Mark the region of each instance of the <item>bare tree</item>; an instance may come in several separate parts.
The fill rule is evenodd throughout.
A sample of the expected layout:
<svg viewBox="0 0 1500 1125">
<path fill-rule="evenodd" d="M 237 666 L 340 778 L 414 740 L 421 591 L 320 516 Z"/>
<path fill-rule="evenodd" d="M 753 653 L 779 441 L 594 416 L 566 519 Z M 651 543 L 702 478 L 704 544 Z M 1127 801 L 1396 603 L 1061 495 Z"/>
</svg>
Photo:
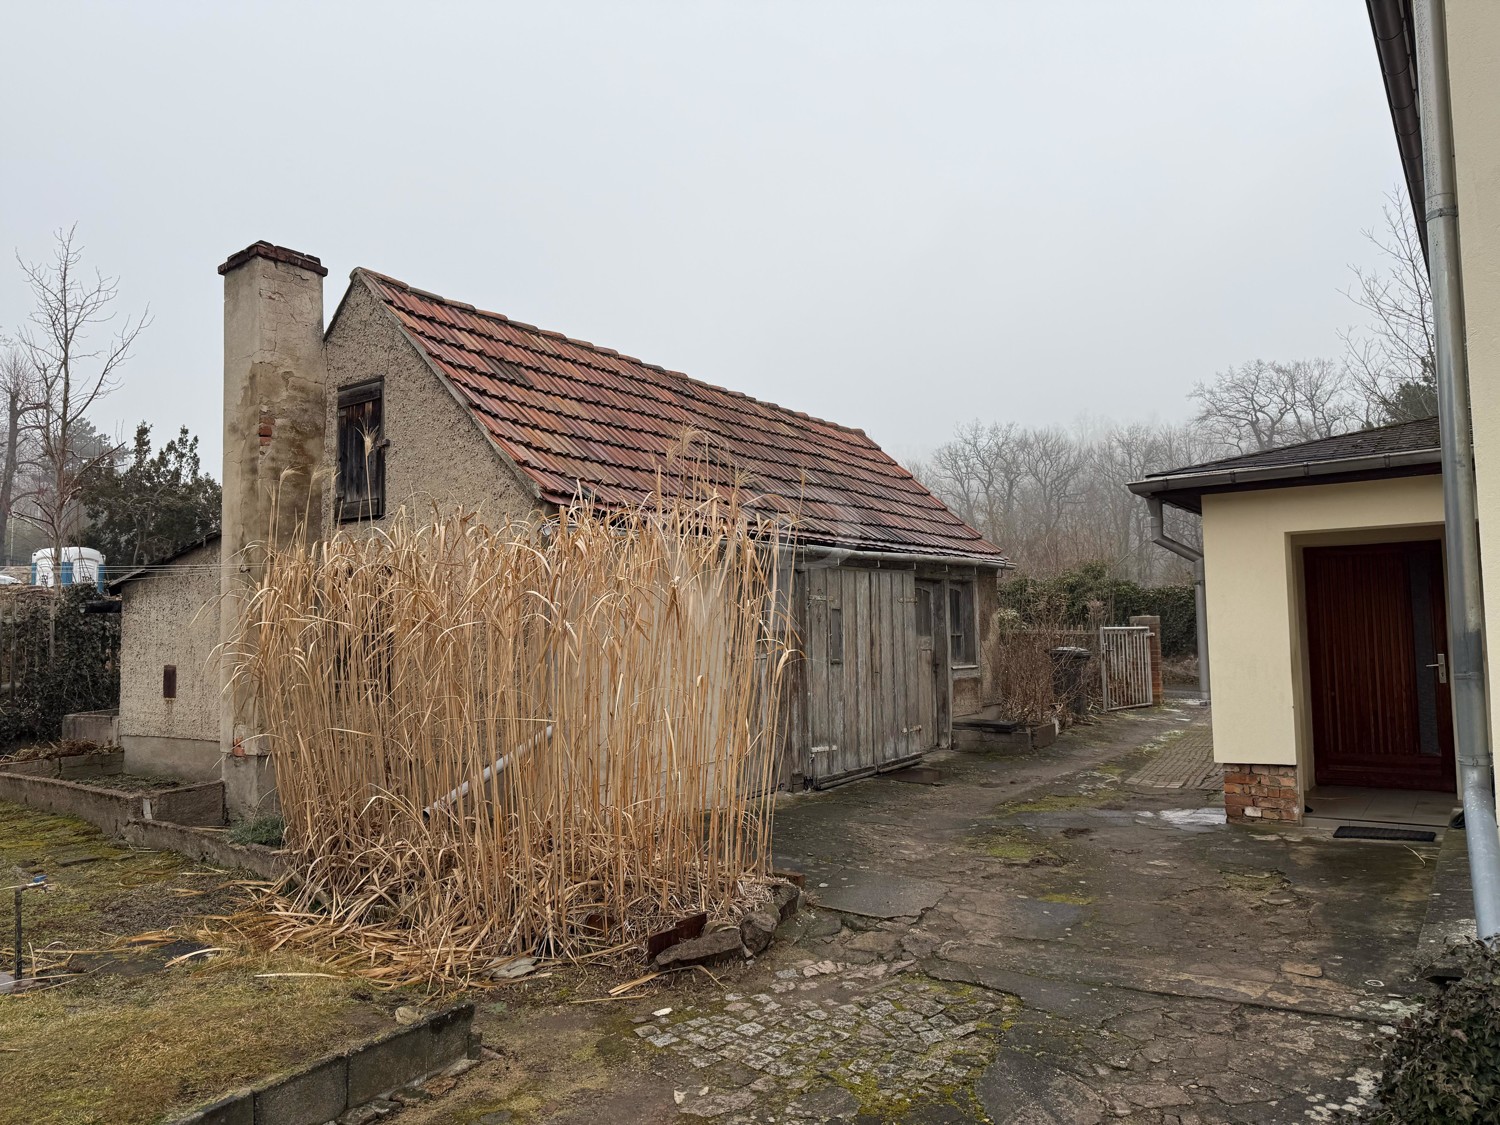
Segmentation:
<svg viewBox="0 0 1500 1125">
<path fill-rule="evenodd" d="M 0 352 L 0 408 L 4 415 L 4 451 L 0 461 L 0 557 L 7 553 L 9 525 L 15 501 L 17 480 L 24 461 L 23 441 L 27 435 L 27 416 L 31 406 L 33 394 L 30 377 L 30 366 L 23 351 L 13 343 Z"/>
<path fill-rule="evenodd" d="M 1225 453 L 1250 453 L 1345 432 L 1364 422 L 1365 406 L 1349 373 L 1333 361 L 1323 358 L 1278 364 L 1257 359 L 1221 372 L 1210 382 L 1198 382 L 1189 396 L 1199 403 L 1197 420 L 1207 434 Z"/>
<path fill-rule="evenodd" d="M 1398 191 L 1390 193 L 1384 211 L 1384 231 L 1364 233 L 1386 258 L 1386 269 L 1373 271 L 1354 266 L 1355 282 L 1346 295 L 1369 316 L 1367 327 L 1341 332 L 1346 348 L 1346 361 L 1353 382 L 1383 421 L 1395 422 L 1430 417 L 1436 414 L 1435 355 L 1430 288 L 1425 258 L 1416 226 Z"/>
<path fill-rule="evenodd" d="M 1013 423 L 985 425 L 977 422 L 964 425 L 926 461 L 910 468 L 960 515 L 1007 552 L 1024 572 L 1045 575 L 1102 560 L 1114 575 L 1143 582 L 1182 581 L 1190 576 L 1174 557 L 1152 548 L 1148 512 L 1125 485 L 1148 474 L 1205 459 L 1212 454 L 1192 427 L 1144 423 L 1125 425 L 1086 421 L 1070 431 L 1057 428 L 1024 428 Z M 1190 538 L 1194 529 L 1176 529 Z"/>
<path fill-rule="evenodd" d="M 81 269 L 82 249 L 75 242 L 76 227 L 56 232 L 52 260 L 36 264 L 17 258 L 33 294 L 34 309 L 17 336 L 27 364 L 32 397 L 30 412 L 34 430 L 38 471 L 35 489 L 29 499 L 53 547 L 53 574 L 61 575 L 62 548 L 80 531 L 80 494 L 89 471 L 115 454 L 115 446 L 82 440 L 95 434 L 84 415 L 117 386 L 119 370 L 149 318 L 144 314 L 133 321 L 127 318 L 107 342 L 93 347 L 89 340 L 113 319 L 118 280 L 94 271 L 90 277 Z"/>
</svg>

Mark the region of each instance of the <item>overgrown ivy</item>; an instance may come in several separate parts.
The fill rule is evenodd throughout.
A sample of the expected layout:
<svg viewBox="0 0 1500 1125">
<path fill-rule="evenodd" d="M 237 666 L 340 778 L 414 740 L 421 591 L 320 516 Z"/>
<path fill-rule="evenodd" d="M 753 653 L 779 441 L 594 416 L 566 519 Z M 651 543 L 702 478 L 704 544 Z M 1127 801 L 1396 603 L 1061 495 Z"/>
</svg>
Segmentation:
<svg viewBox="0 0 1500 1125">
<path fill-rule="evenodd" d="M 1196 617 L 1193 585 L 1189 584 L 1144 587 L 1132 581 L 1112 577 L 1107 566 L 1096 561 L 1048 578 L 1018 576 L 1002 583 L 999 596 L 1001 606 L 1015 611 L 1024 623 L 1059 623 L 1076 629 L 1127 624 L 1131 616 L 1152 615 L 1160 618 L 1163 654 L 1170 660 L 1196 653 Z"/>
<path fill-rule="evenodd" d="M 1464 976 L 1402 1023 L 1386 1057 L 1379 1092 L 1379 1106 L 1363 1119 L 1371 1125 L 1425 1125 L 1438 1122 L 1489 1125 L 1500 1123 L 1500 954 L 1476 942 L 1459 948 L 1455 956 Z"/>
<path fill-rule="evenodd" d="M 54 740 L 60 735 L 63 715 L 118 706 L 119 696 L 120 615 L 84 613 L 85 605 L 102 597 L 96 589 L 80 586 L 59 591 L 28 588 L 0 592 L 0 752 L 37 740 Z"/>
</svg>

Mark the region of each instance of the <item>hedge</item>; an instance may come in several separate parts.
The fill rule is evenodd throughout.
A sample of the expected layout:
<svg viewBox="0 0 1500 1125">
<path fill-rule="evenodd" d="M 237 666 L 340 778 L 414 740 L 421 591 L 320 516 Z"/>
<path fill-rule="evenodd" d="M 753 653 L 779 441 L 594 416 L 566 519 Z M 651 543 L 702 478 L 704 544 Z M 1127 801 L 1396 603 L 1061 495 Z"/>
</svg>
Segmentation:
<svg viewBox="0 0 1500 1125">
<path fill-rule="evenodd" d="M 1028 624 L 1053 624 L 1075 629 L 1128 624 L 1130 616 L 1156 616 L 1160 618 L 1163 655 L 1169 659 L 1196 655 L 1196 616 L 1194 590 L 1191 584 L 1144 587 L 1134 582 L 1112 577 L 1104 563 L 1090 563 L 1048 578 L 1017 576 L 1001 583 L 999 594 L 1000 605 L 1017 613 Z"/>
<path fill-rule="evenodd" d="M 0 590 L 0 750 L 31 742 L 55 740 L 60 734 L 63 715 L 118 706 L 119 696 L 120 615 L 116 614 L 84 614 L 84 605 L 102 598 L 97 590 L 79 585 L 58 591 L 28 587 Z"/>
</svg>

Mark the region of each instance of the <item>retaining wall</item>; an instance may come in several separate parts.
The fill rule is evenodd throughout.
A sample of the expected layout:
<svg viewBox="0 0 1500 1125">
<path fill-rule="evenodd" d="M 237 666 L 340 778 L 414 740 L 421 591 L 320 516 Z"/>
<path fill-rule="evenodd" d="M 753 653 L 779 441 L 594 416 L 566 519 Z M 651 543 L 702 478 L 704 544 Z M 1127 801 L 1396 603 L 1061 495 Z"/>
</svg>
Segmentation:
<svg viewBox="0 0 1500 1125">
<path fill-rule="evenodd" d="M 247 1090 L 240 1091 L 173 1121 L 169 1125 L 322 1125 L 399 1088 L 424 1079 L 477 1052 L 478 1042 L 471 1032 L 474 1005 L 467 1002 L 438 1012 L 422 1021 Z"/>
<path fill-rule="evenodd" d="M 128 822 L 167 819 L 179 823 L 198 826 L 216 826 L 225 824 L 223 786 L 221 782 L 149 791 L 114 789 L 26 771 L 24 767 L 41 763 L 20 763 L 21 769 L 0 770 L 0 799 L 44 811 L 82 819 L 109 835 L 120 836 Z"/>
<path fill-rule="evenodd" d="M 174 851 L 197 861 L 224 868 L 246 870 L 268 880 L 275 880 L 285 873 L 287 865 L 282 852 L 262 845 L 233 843 L 225 832 L 160 821 L 135 820 L 126 824 L 121 834 L 125 841 L 135 847 Z"/>
</svg>

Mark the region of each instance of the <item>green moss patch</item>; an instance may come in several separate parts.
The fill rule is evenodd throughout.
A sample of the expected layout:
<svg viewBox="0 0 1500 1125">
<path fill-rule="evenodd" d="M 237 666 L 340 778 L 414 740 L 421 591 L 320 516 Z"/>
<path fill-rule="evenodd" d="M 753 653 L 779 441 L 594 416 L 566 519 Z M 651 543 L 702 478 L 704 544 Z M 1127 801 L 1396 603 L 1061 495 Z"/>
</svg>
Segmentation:
<svg viewBox="0 0 1500 1125">
<path fill-rule="evenodd" d="M 161 943 L 173 937 L 228 944 L 202 932 L 204 916 L 220 914 L 240 905 L 242 892 L 233 873 L 204 868 L 174 853 L 130 850 L 113 844 L 86 823 L 0 802 L 0 863 L 29 877 L 45 874 L 47 889 L 24 892 L 24 944 L 38 955 L 41 974 L 59 978 L 54 986 L 0 998 L 0 1066 L 8 1085 L 26 1096 L 0 1099 L 0 1125 L 148 1125 L 169 1113 L 301 1065 L 394 1026 L 393 1009 L 412 1000 L 385 993 L 377 1004 L 363 980 L 327 976 L 322 964 L 284 954 L 256 955 L 229 950 L 172 964 L 170 954 Z"/>
</svg>

